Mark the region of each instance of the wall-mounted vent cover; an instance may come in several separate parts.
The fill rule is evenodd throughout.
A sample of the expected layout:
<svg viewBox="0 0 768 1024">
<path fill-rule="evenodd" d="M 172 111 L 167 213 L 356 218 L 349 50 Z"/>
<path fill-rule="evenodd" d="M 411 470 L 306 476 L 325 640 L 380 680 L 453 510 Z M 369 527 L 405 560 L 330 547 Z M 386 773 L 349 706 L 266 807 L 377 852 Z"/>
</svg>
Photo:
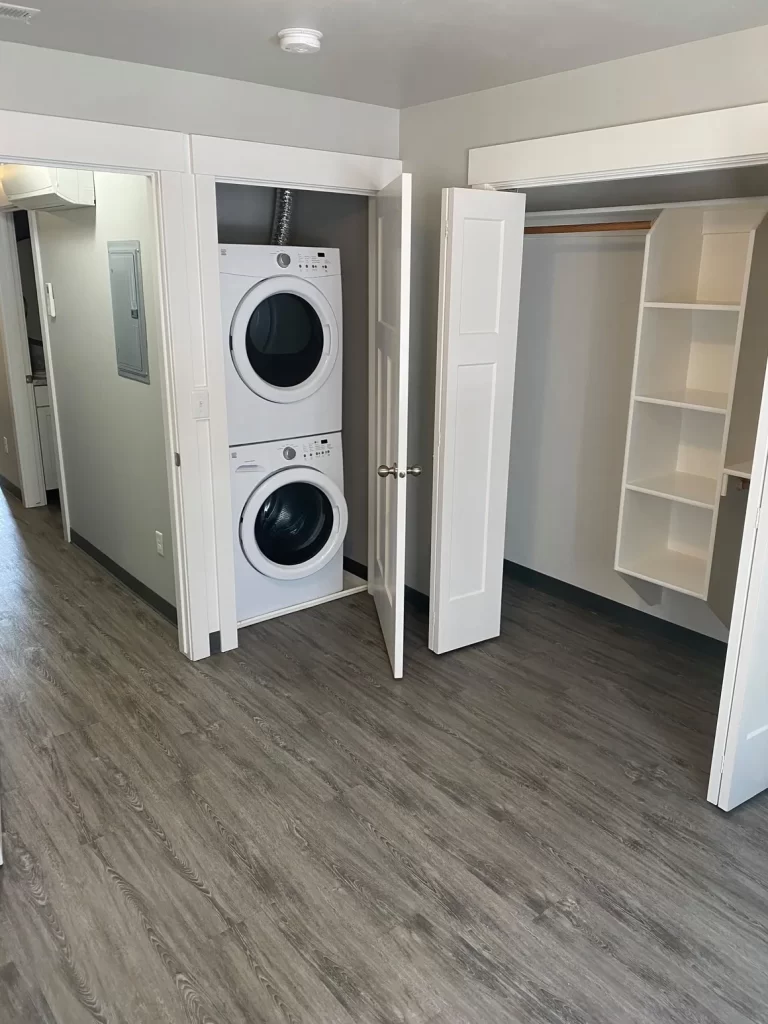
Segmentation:
<svg viewBox="0 0 768 1024">
<path fill-rule="evenodd" d="M 40 13 L 40 9 L 4 3 L 0 2 L 0 17 L 2 17 L 29 23 L 36 15 Z"/>
</svg>

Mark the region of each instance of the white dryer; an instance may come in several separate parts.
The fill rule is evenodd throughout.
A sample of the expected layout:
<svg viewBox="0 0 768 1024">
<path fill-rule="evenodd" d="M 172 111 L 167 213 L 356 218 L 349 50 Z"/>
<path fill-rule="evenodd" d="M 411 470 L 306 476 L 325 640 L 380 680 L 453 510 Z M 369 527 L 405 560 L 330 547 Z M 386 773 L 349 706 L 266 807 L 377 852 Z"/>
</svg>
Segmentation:
<svg viewBox="0 0 768 1024">
<path fill-rule="evenodd" d="M 220 282 L 226 369 L 229 445 L 233 446 L 342 430 L 342 288 L 339 250 L 335 249 L 249 245 L 220 246 Z"/>
<path fill-rule="evenodd" d="M 237 620 L 241 625 L 286 608 L 336 593 L 343 589 L 343 544 L 347 530 L 348 514 L 343 492 L 343 465 L 341 433 L 329 433 L 231 448 L 230 459 L 234 529 Z"/>
</svg>

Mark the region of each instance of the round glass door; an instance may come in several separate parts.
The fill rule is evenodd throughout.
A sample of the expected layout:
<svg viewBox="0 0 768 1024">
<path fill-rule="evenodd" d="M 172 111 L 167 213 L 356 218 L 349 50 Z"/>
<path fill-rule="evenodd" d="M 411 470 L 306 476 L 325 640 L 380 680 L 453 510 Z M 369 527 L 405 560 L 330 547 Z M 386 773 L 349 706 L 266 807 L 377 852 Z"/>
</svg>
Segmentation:
<svg viewBox="0 0 768 1024">
<path fill-rule="evenodd" d="M 254 531 L 255 541 L 266 557 L 277 565 L 292 566 L 307 562 L 316 556 L 326 545 L 333 529 L 333 508 L 326 494 L 312 484 L 304 482 L 294 482 L 283 485 L 269 495 L 262 504 L 256 516 Z"/>
<path fill-rule="evenodd" d="M 312 283 L 299 278 L 279 277 L 262 282 L 250 290 L 240 304 L 233 318 L 230 335 L 232 357 L 239 376 L 252 391 L 268 400 L 282 403 L 303 400 L 318 390 L 329 377 L 337 358 L 339 346 L 338 326 L 327 299 Z"/>
<path fill-rule="evenodd" d="M 296 579 L 311 575 L 329 562 L 339 550 L 343 542 L 347 526 L 347 507 L 342 493 L 330 478 L 317 470 L 299 467 L 273 474 L 254 490 L 245 505 L 240 525 L 241 546 L 250 563 L 263 574 L 276 579 Z"/>
<path fill-rule="evenodd" d="M 246 330 L 246 350 L 250 364 L 257 376 L 270 385 L 281 388 L 289 388 L 305 383 L 317 369 L 323 355 L 324 337 L 322 324 L 315 309 L 301 296 L 283 292 L 269 296 L 260 303 L 250 316 Z"/>
</svg>

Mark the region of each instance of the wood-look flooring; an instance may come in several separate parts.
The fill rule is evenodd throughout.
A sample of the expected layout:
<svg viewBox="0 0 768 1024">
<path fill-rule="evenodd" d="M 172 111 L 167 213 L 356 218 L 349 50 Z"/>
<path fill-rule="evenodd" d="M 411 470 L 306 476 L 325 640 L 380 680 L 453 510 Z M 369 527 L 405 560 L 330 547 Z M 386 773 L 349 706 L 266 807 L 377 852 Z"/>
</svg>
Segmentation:
<svg viewBox="0 0 768 1024">
<path fill-rule="evenodd" d="M 739 1024 L 768 1020 L 768 804 L 761 797 L 727 817 L 704 801 L 722 665 L 711 655 L 620 625 L 517 583 L 506 583 L 502 639 L 436 659 L 427 649 L 425 621 L 408 621 L 405 680 L 393 682 L 370 599 L 361 595 L 248 629 L 237 651 L 193 665 L 180 657 L 173 629 L 81 552 L 64 545 L 54 513 L 0 500 L 0 759 L 6 864 L 0 873 L 0 1021 L 4 1024 L 257 1024 L 520 1024 Z"/>
</svg>

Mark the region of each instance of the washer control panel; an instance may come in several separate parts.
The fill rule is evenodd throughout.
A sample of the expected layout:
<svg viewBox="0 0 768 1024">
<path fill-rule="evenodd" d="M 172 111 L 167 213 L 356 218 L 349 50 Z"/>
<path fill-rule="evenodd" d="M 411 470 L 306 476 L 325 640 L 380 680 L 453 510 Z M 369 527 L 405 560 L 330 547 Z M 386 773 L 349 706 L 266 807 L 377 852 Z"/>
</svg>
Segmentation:
<svg viewBox="0 0 768 1024">
<path fill-rule="evenodd" d="M 329 436 L 328 438 L 314 438 L 303 443 L 302 450 L 303 460 L 313 462 L 329 458 L 332 448 L 331 440 Z"/>
</svg>

